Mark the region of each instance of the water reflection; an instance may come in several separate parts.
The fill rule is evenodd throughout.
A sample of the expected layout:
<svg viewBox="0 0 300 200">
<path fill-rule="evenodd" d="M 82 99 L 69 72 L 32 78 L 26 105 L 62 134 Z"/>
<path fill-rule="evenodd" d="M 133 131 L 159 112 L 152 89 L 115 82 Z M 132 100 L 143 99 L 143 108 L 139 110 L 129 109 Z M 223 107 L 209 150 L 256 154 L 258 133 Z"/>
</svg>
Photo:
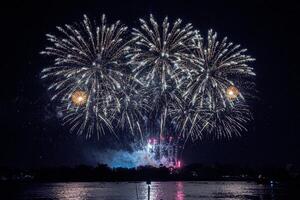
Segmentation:
<svg viewBox="0 0 300 200">
<path fill-rule="evenodd" d="M 184 195 L 184 182 L 152 182 L 151 186 L 150 187 L 150 200 L 166 200 L 170 199 L 175 200 L 185 200 Z M 141 200 L 148 200 L 148 186 L 145 184 L 143 184 L 142 188 L 140 188 L 139 196 Z"/>
<path fill-rule="evenodd" d="M 226 184 L 226 182 L 222 183 L 224 184 L 219 184 L 219 187 L 213 195 L 217 198 L 222 197 L 228 198 L 232 198 L 243 199 L 248 196 L 252 196 L 255 195 L 249 186 L 250 185 L 248 185 L 244 183 L 234 182 L 230 182 L 230 184 Z"/>
<path fill-rule="evenodd" d="M 282 194 L 282 190 L 278 190 L 281 188 L 263 185 L 259 185 L 253 182 L 203 182 L 152 182 L 151 186 L 150 195 L 150 200 L 187 200 L 210 199 L 238 199 L 242 200 L 249 199 L 272 199 L 270 200 L 278 199 L 278 194 Z M 33 185 L 25 190 L 19 195 L 21 200 L 29 199 L 70 200 L 148 200 L 148 190 L 146 182 L 132 183 L 133 182 L 108 183 L 110 182 L 102 183 L 90 182 L 92 183 L 59 183 L 37 184 Z M 285 199 L 291 199 L 287 195 Z"/>
<path fill-rule="evenodd" d="M 256 184 L 254 183 L 250 184 L 246 182 L 219 182 L 218 186 L 212 196 L 216 198 L 240 199 L 242 200 L 247 199 L 254 199 L 254 197 L 257 197 L 257 199 L 267 199 L 272 200 L 276 199 L 274 193 L 273 189 L 268 185 L 262 185 Z"/>
<path fill-rule="evenodd" d="M 87 198 L 87 188 L 81 183 L 62 183 L 58 186 L 60 187 L 57 187 L 55 192 L 58 199 L 78 200 L 86 200 Z"/>
<path fill-rule="evenodd" d="M 184 200 L 184 191 L 183 188 L 184 190 L 183 182 L 176 182 L 176 200 Z"/>
</svg>

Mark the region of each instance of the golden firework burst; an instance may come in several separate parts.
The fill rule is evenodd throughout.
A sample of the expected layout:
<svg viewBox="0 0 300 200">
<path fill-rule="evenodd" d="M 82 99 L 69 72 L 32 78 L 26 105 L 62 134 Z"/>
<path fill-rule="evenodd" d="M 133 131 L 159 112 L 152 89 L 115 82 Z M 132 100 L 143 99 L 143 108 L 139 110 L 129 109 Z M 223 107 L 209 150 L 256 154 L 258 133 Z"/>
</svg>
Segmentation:
<svg viewBox="0 0 300 200">
<path fill-rule="evenodd" d="M 88 96 L 86 92 L 82 90 L 77 90 L 75 91 L 74 91 L 71 97 L 71 99 L 72 103 L 76 106 L 82 106 L 86 104 Z"/>
<path fill-rule="evenodd" d="M 226 91 L 226 95 L 229 100 L 234 100 L 238 97 L 239 93 L 239 90 L 234 86 L 232 85 L 228 87 Z"/>
</svg>

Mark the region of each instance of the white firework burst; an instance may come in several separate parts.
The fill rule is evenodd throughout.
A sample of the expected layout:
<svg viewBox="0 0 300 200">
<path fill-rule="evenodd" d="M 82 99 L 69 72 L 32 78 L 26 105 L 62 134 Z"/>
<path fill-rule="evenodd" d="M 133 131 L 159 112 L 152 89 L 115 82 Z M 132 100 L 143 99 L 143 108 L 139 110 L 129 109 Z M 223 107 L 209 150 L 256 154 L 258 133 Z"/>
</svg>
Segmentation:
<svg viewBox="0 0 300 200">
<path fill-rule="evenodd" d="M 181 126 L 181 133 L 186 133 L 185 136 L 193 138 L 201 138 L 206 135 L 211 135 L 215 133 L 215 138 L 230 137 L 234 135 L 238 135 L 245 129 L 245 125 L 250 119 L 250 112 L 246 104 L 245 99 L 246 89 L 242 83 L 252 81 L 247 77 L 255 76 L 254 69 L 247 64 L 255 60 L 250 56 L 245 54 L 246 49 L 240 49 L 240 45 L 234 45 L 225 38 L 220 43 L 217 39 L 217 34 L 209 29 L 207 39 L 205 41 L 199 34 L 196 40 L 195 56 L 198 60 L 198 64 L 186 65 L 189 67 L 190 73 L 182 87 L 185 103 L 190 111 L 186 115 L 180 114 L 174 116 L 174 123 Z M 181 113 L 186 113 L 186 108 L 184 108 Z M 178 106 L 177 110 L 182 107 L 183 104 Z"/>
<path fill-rule="evenodd" d="M 197 62 L 193 58 L 190 52 L 193 47 L 193 40 L 195 36 L 195 32 L 191 24 L 188 24 L 182 27 L 182 19 L 177 19 L 172 26 L 169 24 L 167 16 L 161 25 L 158 24 L 152 15 L 150 15 L 150 23 L 140 18 L 141 25 L 139 29 L 134 28 L 132 33 L 135 41 L 134 51 L 127 56 L 131 58 L 129 64 L 134 66 L 133 70 L 134 76 L 144 81 L 148 85 L 154 84 L 155 85 L 159 85 L 159 88 L 162 92 L 166 90 L 168 86 L 172 87 L 175 85 L 169 85 L 171 80 L 174 80 L 177 84 L 180 80 L 177 72 L 184 69 L 180 67 L 187 62 Z"/>
<path fill-rule="evenodd" d="M 99 22 L 91 22 L 85 15 L 83 22 L 58 28 L 58 35 L 47 34 L 47 38 L 52 43 L 40 53 L 53 57 L 53 63 L 42 71 L 42 78 L 50 80 L 49 90 L 53 100 L 58 103 L 59 112 L 64 124 L 70 126 L 70 130 L 80 134 L 85 133 L 88 139 L 96 132 L 98 137 L 108 131 L 113 133 L 116 127 L 129 130 L 133 134 L 138 133 L 142 135 L 143 129 L 147 123 L 159 123 L 160 136 L 173 128 L 179 138 L 197 140 L 209 135 L 215 138 L 229 138 L 235 135 L 240 135 L 252 117 L 245 98 L 249 96 L 247 85 L 253 83 L 251 77 L 255 76 L 253 68 L 248 64 L 256 59 L 246 54 L 246 49 L 241 49 L 239 45 L 234 45 L 225 38 L 221 41 L 217 41 L 217 34 L 209 29 L 207 39 L 203 39 L 198 32 L 194 30 L 191 24 L 182 25 L 182 20 L 178 19 L 171 25 L 166 17 L 160 25 L 151 14 L 148 22 L 140 18 L 141 27 L 132 29 L 132 39 L 126 39 L 127 27 L 118 21 L 108 25 L 104 14 Z"/>
<path fill-rule="evenodd" d="M 207 40 L 204 40 L 199 34 L 196 43 L 195 56 L 198 60 L 199 64 L 195 65 L 189 65 L 191 75 L 188 79 L 187 89 L 183 96 L 190 96 L 193 103 L 198 102 L 202 106 L 206 106 L 211 107 L 220 104 L 226 106 L 232 102 L 226 95 L 226 90 L 231 86 L 235 86 L 241 89 L 246 89 L 239 87 L 240 82 L 246 81 L 246 77 L 254 76 L 253 68 L 248 65 L 251 62 L 255 60 L 255 59 L 245 53 L 248 49 L 241 49 L 240 46 L 227 41 L 226 36 L 220 43 L 217 39 L 217 33 L 210 30 L 208 32 Z M 239 93 L 238 98 L 243 99 L 244 98 L 243 93 Z"/>
<path fill-rule="evenodd" d="M 191 24 L 188 24 L 182 27 L 182 19 L 177 19 L 172 26 L 166 17 L 160 26 L 151 14 L 150 17 L 150 22 L 140 19 L 141 25 L 139 29 L 134 28 L 132 33 L 133 35 L 133 41 L 135 41 L 134 49 L 132 53 L 128 54 L 130 60 L 129 64 L 133 66 L 133 76 L 152 91 L 152 105 L 159 118 L 160 133 L 161 135 L 165 127 L 167 116 L 168 118 L 168 110 L 169 104 L 174 94 L 174 90 L 178 87 L 183 79 L 182 74 L 185 68 L 181 66 L 188 62 L 194 62 L 191 52 L 194 38 L 196 34 Z"/>
<path fill-rule="evenodd" d="M 123 38 L 128 28 L 118 21 L 110 25 L 106 23 L 106 18 L 103 14 L 100 23 L 91 23 L 86 14 L 82 23 L 57 27 L 59 32 L 58 36 L 47 34 L 47 38 L 53 44 L 40 53 L 54 57 L 54 64 L 42 70 L 42 78 L 50 78 L 52 82 L 47 89 L 52 90 L 52 100 L 56 100 L 62 104 L 66 104 L 63 109 L 66 113 L 64 118 L 67 123 L 72 125 L 71 130 L 76 130 L 78 134 L 82 134 L 84 130 L 87 130 L 87 137 L 91 137 L 92 132 L 96 130 L 98 136 L 104 133 L 107 126 L 111 131 L 111 119 L 114 115 L 117 109 L 116 107 L 118 99 L 118 94 L 126 74 L 125 54 L 130 50 L 129 42 Z M 70 101 L 72 94 L 79 89 L 85 91 L 88 95 L 87 102 L 79 107 Z"/>
</svg>

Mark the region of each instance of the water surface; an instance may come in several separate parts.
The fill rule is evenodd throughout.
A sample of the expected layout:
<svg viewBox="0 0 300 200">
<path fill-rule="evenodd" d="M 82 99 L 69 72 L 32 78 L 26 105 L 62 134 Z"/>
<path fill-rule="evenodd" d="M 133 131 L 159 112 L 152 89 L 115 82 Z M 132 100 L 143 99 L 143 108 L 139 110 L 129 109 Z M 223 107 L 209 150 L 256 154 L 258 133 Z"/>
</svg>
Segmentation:
<svg viewBox="0 0 300 200">
<path fill-rule="evenodd" d="M 208 182 L 201 181 L 197 182 L 152 182 L 151 186 L 150 195 L 150 200 L 199 200 L 197 199 L 209 200 L 216 199 L 221 200 L 226 199 L 226 200 L 267 199 L 275 200 L 276 199 L 296 199 L 288 191 L 286 187 L 279 185 L 261 185 L 254 182 L 216 182 L 210 181 Z M 69 182 L 67 183 L 37 183 L 25 185 L 13 192 L 13 199 L 27 200 L 31 199 L 38 200 L 138 200 L 148 200 L 148 187 L 146 183 L 142 182 L 135 183 L 131 182 L 78 182 Z"/>
</svg>

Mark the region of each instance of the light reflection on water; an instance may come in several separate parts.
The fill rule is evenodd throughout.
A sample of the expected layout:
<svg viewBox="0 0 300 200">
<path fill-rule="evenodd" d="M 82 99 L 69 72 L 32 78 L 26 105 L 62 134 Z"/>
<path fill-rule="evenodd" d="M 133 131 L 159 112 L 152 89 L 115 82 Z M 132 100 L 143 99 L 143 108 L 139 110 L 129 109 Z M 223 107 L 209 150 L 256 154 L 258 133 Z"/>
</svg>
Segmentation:
<svg viewBox="0 0 300 200">
<path fill-rule="evenodd" d="M 82 187 L 82 185 L 78 183 L 74 183 L 72 184 L 64 184 L 59 187 L 55 188 L 57 189 L 52 190 L 54 195 L 55 194 L 57 195 L 55 195 L 58 199 L 62 199 L 79 200 L 83 200 L 87 198 L 87 187 Z"/>
<path fill-rule="evenodd" d="M 184 193 L 183 188 L 184 190 L 183 183 L 184 182 L 176 182 L 176 200 L 184 200 Z"/>
<path fill-rule="evenodd" d="M 276 199 L 276 191 L 269 186 L 259 185 L 252 182 L 206 182 L 202 181 L 200 182 L 152 182 L 150 195 L 152 200 L 185 200 L 208 199 L 223 199 L 230 200 L 237 199 L 241 200 L 252 199 Z M 96 182 L 71 182 L 69 183 L 57 183 L 35 184 L 26 189 L 20 194 L 18 199 L 33 199 L 78 200 L 148 200 L 147 192 L 148 192 L 147 184 L 143 182 L 136 183 L 130 182 L 111 183 L 107 182 L 102 183 Z"/>
</svg>

